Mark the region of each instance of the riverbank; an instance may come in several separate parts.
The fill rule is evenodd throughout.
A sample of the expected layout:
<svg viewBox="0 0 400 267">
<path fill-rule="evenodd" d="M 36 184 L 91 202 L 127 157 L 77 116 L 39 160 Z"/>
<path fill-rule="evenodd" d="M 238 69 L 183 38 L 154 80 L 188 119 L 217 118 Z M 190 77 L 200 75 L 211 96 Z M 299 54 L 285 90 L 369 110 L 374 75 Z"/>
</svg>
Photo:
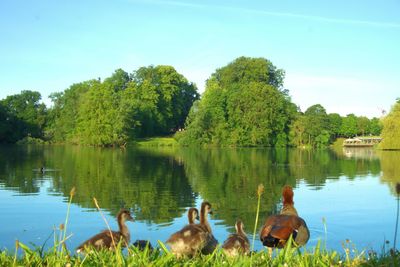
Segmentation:
<svg viewBox="0 0 400 267">
<path fill-rule="evenodd" d="M 136 140 L 132 145 L 135 146 L 154 147 L 174 147 L 179 145 L 177 141 L 172 137 L 154 137 L 150 138 L 145 138 Z"/>
<path fill-rule="evenodd" d="M 138 251 L 136 247 L 131 246 L 123 252 L 119 251 L 115 252 L 109 251 L 92 252 L 86 255 L 77 255 L 73 254 L 69 251 L 55 247 L 46 252 L 41 251 L 40 246 L 33 249 L 28 248 L 26 245 L 16 242 L 16 252 L 1 251 L 0 256 L 0 266 L 297 266 L 399 266 L 400 262 L 400 256 L 399 252 L 394 253 L 387 252 L 383 254 L 379 255 L 373 252 L 368 252 L 364 251 L 358 252 L 354 250 L 350 243 L 346 244 L 343 252 L 323 250 L 319 245 L 312 249 L 301 250 L 289 247 L 275 251 L 271 258 L 266 250 L 257 252 L 250 256 L 244 256 L 233 258 L 226 257 L 220 249 L 210 255 L 202 256 L 198 256 L 191 259 L 176 259 L 161 242 L 159 247 L 153 251 Z"/>
</svg>

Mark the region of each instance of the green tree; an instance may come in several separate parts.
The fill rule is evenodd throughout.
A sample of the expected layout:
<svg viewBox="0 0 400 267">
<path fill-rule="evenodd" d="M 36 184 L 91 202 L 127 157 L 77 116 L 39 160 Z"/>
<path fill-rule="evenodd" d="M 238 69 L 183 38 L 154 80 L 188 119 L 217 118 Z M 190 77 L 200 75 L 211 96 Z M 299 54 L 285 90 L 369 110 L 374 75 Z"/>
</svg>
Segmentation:
<svg viewBox="0 0 400 267">
<path fill-rule="evenodd" d="M 186 125 L 186 130 L 179 139 L 182 144 L 204 144 L 246 146 L 277 146 L 288 145 L 289 126 L 296 112 L 296 107 L 290 100 L 287 90 L 283 90 L 284 71 L 278 69 L 269 61 L 263 58 L 251 58 L 241 57 L 226 66 L 215 71 L 207 82 L 205 92 L 199 103 L 193 107 Z"/>
<path fill-rule="evenodd" d="M 17 131 L 12 139 L 20 139 L 27 136 L 38 138 L 43 138 L 43 131 L 46 124 L 47 114 L 46 104 L 40 103 L 41 97 L 40 93 L 35 91 L 25 90 L 19 94 L 11 95 L 0 101 L 3 108 L 2 113 L 8 122 L 4 122 L 11 127 L 13 127 L 12 131 Z"/>
<path fill-rule="evenodd" d="M 359 116 L 361 117 L 357 117 L 357 132 L 358 134 L 363 136 L 367 133 L 370 126 L 370 121 L 367 117 L 363 116 Z"/>
<path fill-rule="evenodd" d="M 108 146 L 113 145 L 119 145 L 123 143 L 126 138 L 123 133 L 123 123 L 119 108 L 119 95 L 112 83 L 104 81 L 104 83 L 96 82 L 93 85 L 84 96 L 82 102 L 81 106 L 78 112 L 78 117 L 76 135 L 80 143 L 92 145 Z"/>
<path fill-rule="evenodd" d="M 326 132 L 322 133 L 322 131 L 327 131 L 328 127 L 329 119 L 325 109 L 322 105 L 318 104 L 317 104 L 310 107 L 305 111 L 306 123 L 306 130 L 305 132 L 309 139 L 308 143 L 312 146 L 316 146 L 316 138 L 321 134 L 326 135 Z M 320 147 L 322 144 L 321 142 L 327 138 L 319 138 L 319 142 L 318 143 Z M 327 145 L 328 143 L 324 144 Z"/>
<path fill-rule="evenodd" d="M 328 115 L 328 119 L 329 123 L 328 124 L 328 128 L 332 136 L 332 138 L 336 138 L 340 135 L 340 131 L 342 123 L 342 118 L 339 114 L 335 113 L 331 113 L 329 114 Z"/>
<path fill-rule="evenodd" d="M 379 136 L 381 133 L 382 129 L 382 125 L 381 121 L 377 118 L 372 118 L 370 121 L 369 127 L 368 129 L 368 133 L 375 136 Z"/>
<path fill-rule="evenodd" d="M 134 129 L 134 137 L 143 137 L 170 134 L 184 127 L 184 123 L 187 116 L 194 101 L 199 98 L 196 86 L 188 81 L 185 77 L 177 72 L 173 67 L 160 65 L 155 67 L 152 66 L 140 68 L 132 74 L 132 81 L 128 86 L 124 105 L 128 107 L 128 112 L 131 116 L 130 120 L 136 121 L 139 126 Z"/>
<path fill-rule="evenodd" d="M 131 79 L 128 73 L 121 69 L 116 69 L 118 70 L 115 70 L 111 77 L 106 78 L 104 82 L 110 84 L 111 88 L 115 91 L 125 90 L 128 86 L 128 85 L 131 80 Z"/>
<path fill-rule="evenodd" d="M 308 139 L 305 134 L 306 130 L 306 123 L 307 119 L 303 114 L 299 114 L 290 127 L 290 144 L 294 146 L 301 147 L 307 144 Z"/>
<path fill-rule="evenodd" d="M 397 101 L 392 108 L 390 112 L 387 116 L 383 118 L 382 123 L 383 127 L 382 131 L 381 136 L 383 139 L 380 145 L 381 149 L 400 149 L 400 102 L 398 101 Z"/>
<path fill-rule="evenodd" d="M 330 122 L 330 118 L 327 114 L 325 109 L 321 104 L 317 104 L 310 107 L 306 110 L 304 114 L 298 116 L 296 120 L 291 126 L 291 145 L 301 146 L 306 145 L 312 147 L 325 147 L 330 143 L 331 139 Z"/>
<path fill-rule="evenodd" d="M 77 83 L 72 85 L 67 89 L 63 92 L 59 93 L 53 93 L 49 96 L 53 103 L 53 107 L 51 108 L 49 116 L 50 118 L 50 124 L 48 130 L 49 134 L 52 136 L 52 140 L 58 142 L 68 141 L 69 142 L 78 143 L 78 140 L 76 138 L 76 132 L 78 113 L 81 107 L 81 104 L 85 94 L 95 84 L 99 82 L 96 80 L 90 80 L 85 82 Z"/>
<path fill-rule="evenodd" d="M 358 131 L 357 124 L 357 117 L 353 114 L 348 114 L 347 116 L 342 119 L 342 124 L 340 132 L 342 136 L 348 137 L 352 137 L 356 135 L 357 135 Z"/>
</svg>

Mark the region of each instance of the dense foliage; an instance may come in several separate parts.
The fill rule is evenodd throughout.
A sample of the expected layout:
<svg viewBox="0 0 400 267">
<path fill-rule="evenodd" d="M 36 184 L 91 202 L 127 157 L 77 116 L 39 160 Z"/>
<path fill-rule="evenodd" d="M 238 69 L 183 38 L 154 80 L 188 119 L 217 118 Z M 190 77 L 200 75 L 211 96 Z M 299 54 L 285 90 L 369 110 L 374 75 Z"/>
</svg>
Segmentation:
<svg viewBox="0 0 400 267">
<path fill-rule="evenodd" d="M 280 146 L 323 147 L 328 145 L 338 137 L 350 137 L 362 135 L 379 135 L 382 127 L 380 120 L 376 118 L 358 117 L 353 114 L 342 117 L 337 113 L 327 114 L 325 108 L 319 104 L 311 106 L 303 113 L 292 103 L 287 89 L 283 89 L 284 71 L 276 68 L 268 59 L 240 57 L 226 66 L 216 70 L 207 81 L 205 91 L 200 101 L 196 86 L 170 66 L 157 66 L 141 67 L 130 74 L 119 68 L 109 77 L 103 80 L 95 79 L 74 84 L 62 92 L 52 93 L 50 97 L 54 105 L 48 109 L 40 102 L 41 94 L 33 91 L 23 91 L 0 101 L 0 142 L 14 143 L 22 139 L 26 142 L 38 142 L 47 141 L 104 146 L 123 145 L 128 141 L 140 138 L 169 135 L 177 132 L 176 137 L 182 145 L 263 146 Z"/>
<path fill-rule="evenodd" d="M 383 120 L 383 124 L 382 137 L 383 139 L 380 145 L 381 149 L 400 149 L 400 99 L 398 99 L 398 100 L 392 108 L 390 112 Z"/>
<path fill-rule="evenodd" d="M 241 57 L 212 74 L 206 85 L 206 89 L 202 99 L 193 106 L 189 114 L 185 132 L 179 136 L 181 144 L 201 144 L 247 146 L 286 146 L 288 141 L 289 126 L 296 113 L 296 107 L 291 101 L 286 90 L 282 89 L 284 74 L 283 70 L 278 69 L 268 60 L 261 58 L 251 58 Z"/>
<path fill-rule="evenodd" d="M 65 141 L 74 143 L 107 146 L 108 145 L 121 145 L 132 139 L 160 135 L 167 135 L 183 127 L 186 117 L 193 102 L 199 97 L 196 86 L 188 81 L 171 66 L 141 67 L 130 75 L 121 69 L 116 70 L 113 75 L 102 82 L 98 80 L 92 80 L 73 85 L 62 93 L 51 94 L 54 105 L 50 112 L 51 120 L 49 131 L 53 137 L 54 141 Z"/>
<path fill-rule="evenodd" d="M 41 99 L 40 93 L 32 91 L 23 91 L 19 94 L 9 96 L 0 101 L 0 142 L 15 142 L 25 137 L 44 138 L 44 130 L 47 118 L 47 113 L 46 106 L 42 103 L 38 103 Z"/>
<path fill-rule="evenodd" d="M 317 104 L 310 107 L 303 113 L 299 113 L 296 119 L 292 124 L 290 130 L 291 144 L 295 146 L 325 147 L 339 137 L 351 137 L 363 135 L 369 135 L 378 136 L 381 131 L 381 124 L 379 119 L 377 118 L 368 119 L 367 117 L 363 116 L 358 117 L 353 114 L 348 114 L 345 118 L 336 113 L 327 114 L 325 109 L 321 104 Z"/>
</svg>

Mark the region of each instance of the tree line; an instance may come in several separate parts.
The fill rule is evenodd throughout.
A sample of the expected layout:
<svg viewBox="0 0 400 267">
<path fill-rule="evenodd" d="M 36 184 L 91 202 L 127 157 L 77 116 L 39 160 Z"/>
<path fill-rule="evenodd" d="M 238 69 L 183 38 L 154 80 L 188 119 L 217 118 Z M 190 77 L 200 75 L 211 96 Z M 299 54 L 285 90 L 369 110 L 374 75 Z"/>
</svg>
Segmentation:
<svg viewBox="0 0 400 267">
<path fill-rule="evenodd" d="M 62 92 L 50 94 L 53 105 L 49 108 L 40 102 L 41 94 L 33 91 L 23 91 L 19 94 L 10 96 L 0 101 L 0 142 L 14 143 L 22 139 L 29 139 L 102 146 L 121 145 L 138 138 L 142 138 L 175 134 L 176 139 L 183 145 L 254 146 L 298 146 L 321 147 L 327 146 L 339 137 L 351 137 L 361 135 L 380 135 L 382 128 L 389 119 L 383 120 L 350 114 L 344 117 L 336 113 L 328 114 L 323 106 L 319 104 L 313 105 L 303 112 L 292 102 L 288 90 L 283 87 L 285 72 L 275 66 L 265 58 L 240 57 L 227 65 L 216 70 L 207 81 L 204 93 L 200 99 L 196 85 L 190 82 L 172 67 L 163 65 L 142 67 L 129 74 L 120 68 L 103 81 L 95 79 L 74 84 Z"/>
<path fill-rule="evenodd" d="M 238 146 L 298 146 L 321 147 L 327 146 L 338 137 L 352 137 L 358 135 L 379 135 L 382 127 L 378 118 L 369 119 L 364 116 L 357 117 L 353 113 L 343 117 L 336 113 L 328 114 L 323 106 L 317 104 L 310 107 L 304 112 L 292 102 L 287 90 L 283 88 L 284 71 L 275 67 L 271 62 L 263 58 L 251 58 L 241 57 L 212 74 L 206 85 L 206 89 L 201 99 L 195 102 L 188 116 L 185 131 L 176 135 L 182 144 L 204 144 Z"/>
<path fill-rule="evenodd" d="M 23 91 L 19 94 L 8 97 L 0 101 L 0 114 L 1 122 L 0 142 L 15 142 L 25 137 L 41 139 L 53 142 L 63 142 L 101 146 L 122 145 L 131 140 L 139 138 L 171 134 L 184 127 L 185 120 L 193 102 L 199 98 L 196 86 L 170 66 L 150 66 L 140 68 L 130 74 L 121 69 L 117 69 L 111 76 L 102 81 L 95 79 L 74 84 L 63 92 L 53 93 L 49 96 L 54 104 L 49 108 L 39 102 L 41 98 L 40 93 L 31 91 Z"/>
</svg>

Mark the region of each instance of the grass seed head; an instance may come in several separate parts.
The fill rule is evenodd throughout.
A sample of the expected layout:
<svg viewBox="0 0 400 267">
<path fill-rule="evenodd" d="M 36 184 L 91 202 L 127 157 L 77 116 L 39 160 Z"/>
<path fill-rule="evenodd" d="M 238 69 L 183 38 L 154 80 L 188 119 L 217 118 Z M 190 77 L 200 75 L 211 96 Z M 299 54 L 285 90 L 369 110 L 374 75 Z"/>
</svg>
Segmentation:
<svg viewBox="0 0 400 267">
<path fill-rule="evenodd" d="M 263 184 L 259 184 L 257 190 L 257 195 L 260 196 L 264 193 L 264 188 Z"/>
<path fill-rule="evenodd" d="M 76 191 L 75 185 L 74 188 L 73 186 L 70 192 L 70 196 L 71 198 L 75 195 Z"/>
</svg>

